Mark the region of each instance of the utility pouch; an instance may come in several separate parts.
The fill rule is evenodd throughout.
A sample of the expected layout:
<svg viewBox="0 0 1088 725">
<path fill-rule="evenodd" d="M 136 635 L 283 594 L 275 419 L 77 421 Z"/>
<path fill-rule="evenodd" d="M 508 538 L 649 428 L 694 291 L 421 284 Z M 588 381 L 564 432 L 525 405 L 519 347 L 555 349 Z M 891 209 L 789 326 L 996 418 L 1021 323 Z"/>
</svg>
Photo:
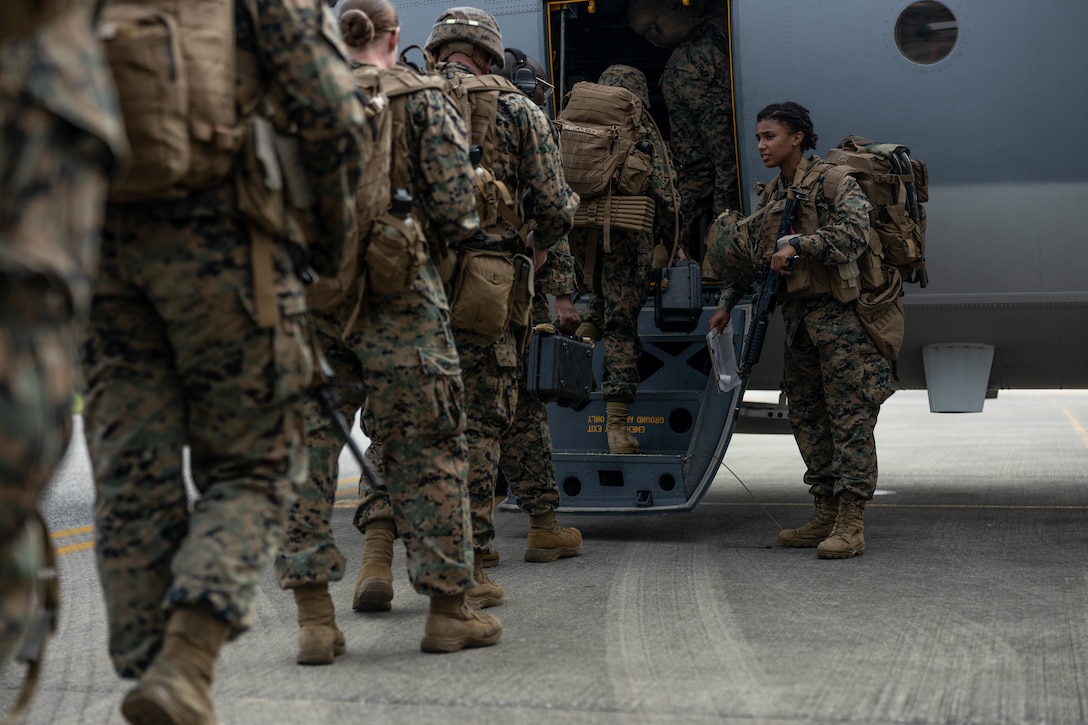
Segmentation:
<svg viewBox="0 0 1088 725">
<path fill-rule="evenodd" d="M 593 387 L 592 363 L 593 359 L 593 342 L 586 338 L 567 336 L 557 331 L 554 325 L 542 324 L 535 327 L 529 345 L 527 375 L 527 391 L 545 402 L 556 402 L 563 406 L 576 406 L 588 400 Z"/>
<path fill-rule="evenodd" d="M 627 195 L 639 195 L 644 194 L 651 175 L 653 161 L 652 155 L 641 150 L 636 146 L 627 155 L 622 168 L 617 179 L 617 189 L 620 194 Z"/>
<path fill-rule="evenodd" d="M 427 244 L 419 227 L 411 217 L 402 218 L 392 213 L 386 213 L 374 222 L 369 237 L 364 257 L 368 278 L 367 291 L 380 295 L 393 295 L 403 292 L 411 287 L 421 266 L 427 261 Z"/>
<path fill-rule="evenodd" d="M 659 269 L 660 276 L 654 289 L 655 324 L 662 332 L 691 332 L 697 325 L 702 312 L 701 266 L 693 260 L 679 260 L 672 266 Z"/>
<path fill-rule="evenodd" d="M 451 314 L 451 323 L 454 328 L 463 329 L 494 340 L 502 336 L 510 322 L 512 290 L 515 278 L 515 268 L 509 252 L 467 249 L 462 251 L 450 298 Z"/>
<path fill-rule="evenodd" d="M 891 362 L 897 360 L 903 342 L 905 331 L 905 315 L 901 299 L 903 284 L 900 272 L 896 267 L 884 265 L 886 284 L 881 290 L 862 292 L 856 303 L 858 316 L 880 354 Z"/>
</svg>

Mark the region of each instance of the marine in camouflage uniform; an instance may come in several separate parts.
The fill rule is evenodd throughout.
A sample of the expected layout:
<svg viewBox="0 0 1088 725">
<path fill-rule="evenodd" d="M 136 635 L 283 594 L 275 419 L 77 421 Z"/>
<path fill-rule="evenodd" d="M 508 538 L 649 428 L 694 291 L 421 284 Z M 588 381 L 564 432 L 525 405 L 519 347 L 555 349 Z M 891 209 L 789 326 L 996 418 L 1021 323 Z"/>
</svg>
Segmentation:
<svg viewBox="0 0 1088 725">
<path fill-rule="evenodd" d="M 608 414 L 607 425 L 610 453 L 639 453 L 638 441 L 627 430 L 627 409 L 635 398 L 639 382 L 638 362 L 643 348 L 637 330 L 638 315 L 647 297 L 654 239 L 673 240 L 675 230 L 675 218 L 678 201 L 673 187 L 666 149 L 649 114 L 650 100 L 645 75 L 631 66 L 612 65 L 601 74 L 598 84 L 626 88 L 641 99 L 643 106 L 643 124 L 649 131 L 648 139 L 653 145 L 653 166 L 646 194 L 655 202 L 654 231 L 611 230 L 611 252 L 604 253 L 603 242 L 599 241 L 589 302 L 582 314 L 583 325 L 577 334 L 604 341 L 605 349 L 602 392 Z M 576 229 L 571 235 L 572 248 L 577 259 L 585 259 L 591 234 L 588 229 Z"/>
<path fill-rule="evenodd" d="M 76 340 L 87 318 L 92 280 L 97 268 L 100 228 L 104 210 L 108 171 L 127 151 L 111 79 L 91 27 L 91 3 L 58 3 L 11 0 L 0 20 L 0 662 L 6 662 L 27 624 L 32 604 L 32 586 L 43 553 L 31 543 L 48 532 L 34 531 L 38 500 L 67 447 L 72 429 L 72 398 L 80 378 Z"/>
<path fill-rule="evenodd" d="M 502 624 L 492 616 L 463 610 L 464 593 L 474 585 L 470 519 L 466 482 L 468 451 L 465 436 L 464 387 L 443 284 L 433 259 L 426 260 L 408 289 L 391 295 L 367 290 L 358 320 L 352 323 L 354 295 L 333 310 L 311 312 L 316 332 L 337 380 L 362 381 L 365 391 L 364 429 L 381 444 L 372 444 L 371 458 L 379 453 L 384 488 L 360 487 L 364 500 L 356 522 L 368 540 L 353 600 L 355 610 L 388 611 L 393 594 L 390 565 L 395 531 L 404 542 L 410 581 L 417 592 L 432 599 L 422 649 L 438 653 L 497 642 Z M 421 88 L 392 98 L 387 113 L 404 119 L 406 157 L 391 158 L 391 178 L 410 180 L 415 218 L 438 250 L 480 232 L 474 197 L 474 171 L 468 159 L 468 132 L 452 101 L 441 89 Z M 280 586 L 299 588 L 341 579 L 345 562 L 332 538 L 330 519 L 339 475 L 338 458 L 343 443 L 324 413 L 311 403 L 307 413 L 311 457 L 309 482 L 292 512 L 287 537 L 274 565 Z M 400 34 L 395 10 L 384 0 L 348 0 L 338 5 L 340 23 L 358 72 L 375 72 L 370 57 L 387 62 Z M 300 664 L 324 664 L 343 651 L 330 640 L 306 639 L 300 631 Z M 352 420 L 362 400 L 351 397 L 340 406 L 346 420 Z M 379 78 L 414 72 L 401 67 L 380 72 Z"/>
<path fill-rule="evenodd" d="M 235 186 L 264 189 L 263 181 L 241 173 L 176 200 L 109 204 L 103 238 L 100 276 L 94 290 L 89 338 L 83 352 L 89 383 L 86 436 L 96 478 L 96 551 L 110 628 L 109 648 L 114 667 L 123 678 L 142 678 L 121 707 L 132 722 L 214 721 L 208 686 L 221 643 L 250 625 L 256 588 L 283 534 L 288 507 L 307 472 L 303 401 L 313 373 L 304 297 L 285 228 L 275 239 L 262 235 L 237 206 Z M 308 244 L 318 274 L 335 273 L 351 217 L 351 198 L 360 163 L 356 133 L 362 123 L 344 50 L 329 16 L 315 0 L 256 0 L 254 17 L 247 2 L 234 5 L 239 68 L 258 68 L 281 104 L 276 123 L 291 124 L 301 144 L 301 173 L 316 198 Z M 190 446 L 192 477 L 202 496 L 190 508 L 182 476 L 182 447 Z M 258 287 L 253 269 L 268 259 L 271 279 Z M 265 299 L 272 303 L 273 321 L 259 320 Z"/>
<path fill-rule="evenodd" d="M 545 402 L 528 392 L 528 359 L 524 355 L 517 361 L 518 402 L 513 421 L 501 444 L 498 490 L 511 490 L 519 508 L 530 516 L 530 527 L 526 543 L 525 560 L 544 563 L 580 553 L 582 538 L 579 529 L 557 525 L 554 513 L 560 502 L 552 456 L 553 452 Z M 538 262 L 544 262 L 535 271 L 535 292 L 531 305 L 531 321 L 534 326 L 552 322 L 548 295 L 554 296 L 558 328 L 568 334 L 573 333 L 581 321 L 571 298 L 579 289 L 568 241 L 564 239 L 550 248 Z M 551 86 L 546 83 L 544 69 L 536 59 L 507 47 L 503 67 L 493 67 L 491 72 L 511 80 L 520 60 L 537 78 L 531 94 L 526 87 L 518 86 L 539 108 L 546 109 Z M 492 547 L 483 553 L 481 559 L 484 567 L 497 565 L 500 553 Z"/>
<path fill-rule="evenodd" d="M 757 131 L 763 149 L 764 124 L 770 124 L 771 132 L 798 136 L 795 179 L 804 179 L 803 188 L 812 188 L 810 212 L 801 208 L 792 234 L 775 241 L 781 214 L 767 213 L 759 219 L 763 258 L 777 248 L 771 261 L 781 270 L 790 258 L 796 256 L 796 268 L 785 276 L 779 294 L 786 335 L 783 389 L 789 401 L 789 417 L 797 444 L 806 465 L 805 481 L 818 506 L 812 520 L 800 528 L 781 531 L 778 540 L 786 546 L 816 547 L 820 558 L 845 558 L 864 553 L 862 511 L 878 485 L 874 431 L 880 406 L 892 392 L 889 362 L 879 354 L 860 320 L 854 301 L 841 301 L 829 291 L 820 291 L 815 283 L 805 288 L 791 277 L 822 270 L 836 284 L 836 269 L 857 262 L 869 252 L 869 202 L 853 177 L 843 176 L 832 200 L 823 193 L 826 170 L 818 156 L 803 157 L 804 150 L 814 148 L 816 139 L 807 111 L 795 103 L 771 105 L 759 113 Z M 725 328 L 729 313 L 749 289 L 760 266 L 730 257 L 731 248 L 709 249 L 710 260 L 726 281 L 711 327 Z M 760 210 L 787 198 L 786 167 L 764 193 Z"/>
<path fill-rule="evenodd" d="M 682 220 L 681 239 L 686 241 L 692 237 L 692 225 L 702 218 L 708 221 L 728 209 L 739 209 L 740 199 L 737 178 L 727 32 L 722 19 L 715 19 L 700 25 L 671 53 L 662 76 L 661 84 L 670 123 L 670 146 L 677 168 Z"/>
<path fill-rule="evenodd" d="M 494 537 L 492 518 L 495 486 L 502 441 L 512 423 L 517 406 L 517 365 L 519 355 L 513 331 L 509 328 L 495 340 L 455 326 L 454 334 L 465 380 L 469 465 L 468 480 L 471 503 L 476 586 L 468 592 L 469 600 L 483 608 L 504 603 L 504 590 L 489 579 L 478 556 L 490 548 Z M 558 150 L 548 118 L 530 99 L 515 90 L 498 94 L 492 172 L 516 200 L 531 196 L 532 204 L 525 217 L 533 226 L 533 247 L 543 252 L 558 242 L 570 231 L 578 199 L 563 179 Z M 493 17 L 480 9 L 463 7 L 446 10 L 435 25 L 425 47 L 440 61 L 447 61 L 447 74 L 480 75 L 503 57 L 502 37 Z M 468 242 L 474 248 L 500 251 L 522 251 L 525 247 L 518 228 L 501 218 Z"/>
</svg>

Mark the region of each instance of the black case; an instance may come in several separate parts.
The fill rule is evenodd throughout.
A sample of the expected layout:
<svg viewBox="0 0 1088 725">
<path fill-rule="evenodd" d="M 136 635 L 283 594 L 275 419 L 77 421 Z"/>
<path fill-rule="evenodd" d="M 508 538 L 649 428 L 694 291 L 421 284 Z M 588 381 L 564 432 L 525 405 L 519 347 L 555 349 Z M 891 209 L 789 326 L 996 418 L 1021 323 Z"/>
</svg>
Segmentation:
<svg viewBox="0 0 1088 725">
<path fill-rule="evenodd" d="M 655 313 L 655 324 L 662 332 L 691 332 L 697 325 L 702 312 L 701 267 L 693 260 L 680 260 L 673 266 L 660 269 L 658 280 L 654 293 Z M 661 284 L 667 279 L 668 285 Z"/>
<path fill-rule="evenodd" d="M 550 325 L 538 327 L 530 340 L 528 356 L 527 391 L 547 402 L 557 402 L 562 405 L 572 406 L 588 401 L 593 387 L 592 363 L 593 359 L 593 343 L 553 331 Z"/>
</svg>

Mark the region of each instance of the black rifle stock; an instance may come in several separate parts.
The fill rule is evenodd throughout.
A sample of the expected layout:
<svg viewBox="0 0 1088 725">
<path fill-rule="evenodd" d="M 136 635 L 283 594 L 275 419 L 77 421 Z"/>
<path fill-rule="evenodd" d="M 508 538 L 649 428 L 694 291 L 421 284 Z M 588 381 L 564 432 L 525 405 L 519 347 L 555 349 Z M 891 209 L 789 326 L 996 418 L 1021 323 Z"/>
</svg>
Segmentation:
<svg viewBox="0 0 1088 725">
<path fill-rule="evenodd" d="M 747 380 L 754 365 L 759 361 L 771 319 L 776 305 L 781 275 L 773 270 L 769 258 L 763 268 L 762 279 L 755 297 L 753 320 L 743 345 L 740 359 L 738 363 L 738 373 L 742 379 Z M 805 199 L 804 194 L 795 192 L 792 188 L 787 191 L 786 203 L 783 210 L 776 240 L 788 234 L 799 203 Z"/>
</svg>

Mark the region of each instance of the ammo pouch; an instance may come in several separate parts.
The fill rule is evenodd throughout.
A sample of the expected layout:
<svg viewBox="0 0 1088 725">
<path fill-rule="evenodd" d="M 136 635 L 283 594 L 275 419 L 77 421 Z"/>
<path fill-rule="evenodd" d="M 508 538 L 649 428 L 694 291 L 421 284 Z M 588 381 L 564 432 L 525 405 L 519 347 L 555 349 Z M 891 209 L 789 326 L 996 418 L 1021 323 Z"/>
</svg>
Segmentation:
<svg viewBox="0 0 1088 725">
<path fill-rule="evenodd" d="M 421 266 L 426 262 L 428 254 L 427 242 L 419 226 L 410 216 L 403 218 L 388 212 L 375 221 L 371 229 L 364 258 L 368 276 L 367 291 L 382 295 L 391 295 L 400 293 L 411 287 Z"/>
<path fill-rule="evenodd" d="M 856 309 L 859 317 L 879 353 L 888 360 L 893 361 L 897 360 L 903 342 L 905 331 L 905 316 L 901 299 L 903 282 L 899 271 L 896 267 L 884 265 L 886 285 L 879 290 L 862 292 L 856 303 Z"/>
<path fill-rule="evenodd" d="M 460 252 L 460 259 L 450 295 L 451 323 L 454 328 L 463 329 L 494 340 L 502 336 L 510 323 L 513 292 L 515 284 L 515 268 L 511 252 L 471 249 L 465 249 Z"/>
</svg>

